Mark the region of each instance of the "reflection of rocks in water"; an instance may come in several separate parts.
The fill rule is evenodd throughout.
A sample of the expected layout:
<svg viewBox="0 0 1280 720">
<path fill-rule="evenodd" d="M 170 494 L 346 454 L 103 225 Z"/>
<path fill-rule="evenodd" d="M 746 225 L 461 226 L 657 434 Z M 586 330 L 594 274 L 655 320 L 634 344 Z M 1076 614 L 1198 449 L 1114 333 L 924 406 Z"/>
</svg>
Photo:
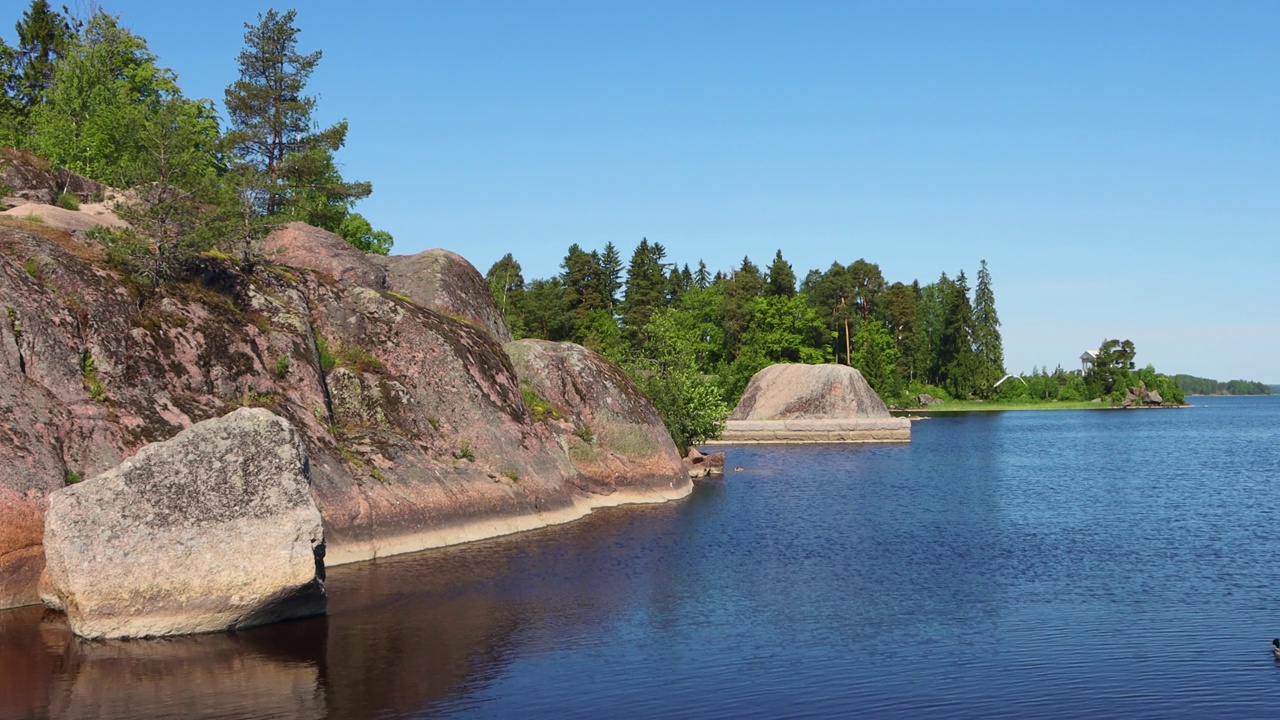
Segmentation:
<svg viewBox="0 0 1280 720">
<path fill-rule="evenodd" d="M 61 665 L 66 646 L 72 636 L 62 616 L 49 612 L 42 606 L 29 606 L 0 612 L 0 718 L 34 718 L 48 716 L 48 691 L 50 679 Z M 54 622 L 41 622 L 46 615 Z"/>
<path fill-rule="evenodd" d="M 260 718 L 265 717 L 353 719 L 380 716 L 420 716 L 433 710 L 456 709 L 501 674 L 512 658 L 591 639 L 617 615 L 642 604 L 660 609 L 651 620 L 663 624 L 671 603 L 672 552 L 680 545 L 680 517 L 691 506 L 683 504 L 607 508 L 580 521 L 510 537 L 331 569 L 329 573 L 330 615 L 232 633 L 149 640 L 86 641 L 73 637 L 63 616 L 35 607 L 0 612 L 0 718 Z"/>
<path fill-rule="evenodd" d="M 665 586 L 665 552 L 673 543 L 673 524 L 679 508 L 668 505 L 607 509 L 575 523 L 459 547 L 443 548 L 371 563 L 330 569 L 327 584 L 330 592 L 327 697 L 329 718 L 340 719 L 420 713 L 458 702 L 500 674 L 508 659 L 573 636 L 594 634 L 611 616 Z M 653 548 L 636 563 L 638 547 Z"/>
<path fill-rule="evenodd" d="M 50 685 L 50 715 L 61 718 L 128 718 L 169 716 L 189 718 L 258 717 L 321 718 L 326 715 L 321 686 L 325 631 L 323 622 L 299 621 L 257 631 L 141 641 L 84 641 L 75 638 L 67 648 L 66 665 Z"/>
</svg>

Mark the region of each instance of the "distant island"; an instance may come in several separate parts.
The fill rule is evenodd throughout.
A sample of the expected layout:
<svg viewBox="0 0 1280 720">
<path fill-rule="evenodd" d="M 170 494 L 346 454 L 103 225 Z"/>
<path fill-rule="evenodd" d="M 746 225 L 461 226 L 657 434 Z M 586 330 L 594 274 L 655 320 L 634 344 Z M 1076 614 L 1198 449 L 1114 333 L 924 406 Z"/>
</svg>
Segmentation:
<svg viewBox="0 0 1280 720">
<path fill-rule="evenodd" d="M 1183 374 L 1178 374 L 1173 378 L 1185 395 L 1271 395 L 1279 386 L 1268 385 L 1261 382 L 1241 380 L 1232 380 L 1225 382 Z"/>
</svg>

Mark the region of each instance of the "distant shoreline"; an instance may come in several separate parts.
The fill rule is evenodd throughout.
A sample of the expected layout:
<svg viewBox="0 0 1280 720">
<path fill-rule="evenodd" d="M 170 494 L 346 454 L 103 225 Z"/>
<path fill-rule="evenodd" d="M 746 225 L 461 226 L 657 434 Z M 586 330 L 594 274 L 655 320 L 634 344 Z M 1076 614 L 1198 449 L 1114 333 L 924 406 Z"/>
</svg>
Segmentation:
<svg viewBox="0 0 1280 720">
<path fill-rule="evenodd" d="M 967 403 L 949 407 L 945 404 L 919 408 L 890 408 L 891 415 L 912 417 L 944 414 L 1019 411 L 1101 410 L 1155 410 L 1194 407 L 1190 404 L 1167 404 L 1147 406 L 1146 405 L 1125 407 L 1087 401 L 1079 402 L 1029 403 Z"/>
</svg>

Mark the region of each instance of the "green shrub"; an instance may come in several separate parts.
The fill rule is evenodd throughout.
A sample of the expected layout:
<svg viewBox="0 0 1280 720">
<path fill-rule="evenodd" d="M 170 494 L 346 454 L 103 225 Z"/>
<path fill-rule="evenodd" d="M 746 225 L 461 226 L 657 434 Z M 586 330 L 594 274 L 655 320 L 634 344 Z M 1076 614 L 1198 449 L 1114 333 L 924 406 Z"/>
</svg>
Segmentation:
<svg viewBox="0 0 1280 720">
<path fill-rule="evenodd" d="M 59 194 L 55 202 L 56 205 L 64 209 L 75 211 L 80 209 L 79 197 L 72 193 L 66 192 Z"/>
<path fill-rule="evenodd" d="M 76 484 L 82 480 L 82 474 L 73 470 L 66 470 L 65 483 L 68 485 Z"/>
<path fill-rule="evenodd" d="M 593 432 L 589 426 L 584 423 L 576 426 L 573 432 L 574 435 L 586 442 L 590 444 L 594 441 L 594 436 Z"/>
<path fill-rule="evenodd" d="M 284 379 L 288 374 L 291 364 L 291 358 L 287 355 L 282 355 L 277 358 L 275 366 L 275 376 L 279 379 Z"/>
<path fill-rule="evenodd" d="M 459 460 L 475 461 L 475 454 L 468 440 L 463 440 L 460 445 L 458 450 L 454 453 L 454 457 Z"/>
</svg>

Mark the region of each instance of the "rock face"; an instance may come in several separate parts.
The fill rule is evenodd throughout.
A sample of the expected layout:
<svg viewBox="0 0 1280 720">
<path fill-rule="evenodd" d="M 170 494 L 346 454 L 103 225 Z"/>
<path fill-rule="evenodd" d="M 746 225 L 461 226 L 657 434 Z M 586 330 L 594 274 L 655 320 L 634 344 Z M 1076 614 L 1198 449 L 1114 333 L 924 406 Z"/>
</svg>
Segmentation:
<svg viewBox="0 0 1280 720">
<path fill-rule="evenodd" d="M 386 280 L 384 271 L 364 254 L 334 233 L 299 222 L 291 222 L 273 231 L 263 242 L 263 251 L 268 259 L 288 266 L 316 270 L 344 282 L 376 290 L 386 289 Z"/>
<path fill-rule="evenodd" d="M 692 446 L 683 461 L 690 478 L 695 479 L 722 476 L 724 471 L 725 452 L 717 452 L 705 454 Z"/>
<path fill-rule="evenodd" d="M 880 442 L 910 441 L 910 420 L 891 417 L 885 404 L 866 382 L 858 370 L 840 365 L 779 364 L 764 368 L 750 380 L 742 398 L 730 416 L 720 442 L 729 443 Z"/>
<path fill-rule="evenodd" d="M 147 446 L 242 406 L 261 406 L 288 420 L 300 435 L 310 462 L 313 495 L 324 519 L 327 563 L 333 565 L 483 538 L 572 520 L 601 505 L 682 496 L 690 491 L 669 474 L 679 467 L 656 452 L 613 439 L 609 425 L 623 426 L 626 411 L 607 421 L 587 419 L 592 435 L 609 438 L 580 454 L 571 420 L 536 420 L 524 400 L 520 380 L 491 327 L 435 311 L 399 294 L 337 279 L 328 272 L 264 262 L 247 274 L 225 261 L 209 258 L 193 277 L 143 295 L 104 263 L 101 247 L 47 225 L 0 218 L 0 458 L 0 566 L 0 607 L 36 601 L 34 582 L 43 563 L 41 532 L 47 495 L 73 479 L 96 477 Z M 467 265 L 456 273 L 484 283 Z M 645 490 L 633 492 L 633 474 Z M 655 426 L 644 419 L 642 437 Z"/>
<path fill-rule="evenodd" d="M 14 189 L 15 198 L 35 203 L 52 204 L 59 194 L 66 192 L 76 195 L 82 203 L 111 192 L 109 187 L 64 169 L 52 168 L 48 161 L 26 152 L 3 147 L 0 151 L 0 184 Z"/>
<path fill-rule="evenodd" d="M 688 481 L 679 453 L 655 409 L 625 374 L 592 351 L 575 344 L 526 339 L 504 345 L 525 390 L 550 405 L 543 419 L 551 427 L 573 463 L 574 473 L 569 482 L 591 494 L 608 495 L 618 492 L 657 492 L 667 495 L 686 492 Z"/>
<path fill-rule="evenodd" d="M 321 517 L 311 494 L 306 455 L 299 437 L 288 422 L 264 409 L 243 408 L 224 417 L 199 423 L 168 441 L 149 445 L 117 467 L 92 479 L 51 494 L 43 543 L 47 560 L 40 596 L 53 609 L 66 610 L 73 632 L 84 637 L 146 637 L 217 631 L 324 613 L 326 602 L 323 581 L 324 544 Z"/>
<path fill-rule="evenodd" d="M 474 323 L 483 329 L 500 344 L 510 342 L 512 336 L 503 314 L 494 301 L 487 283 L 473 266 L 456 253 L 441 249 L 432 249 L 408 256 L 366 256 L 385 268 L 389 289 L 405 296 L 419 305 Z"/>
</svg>

